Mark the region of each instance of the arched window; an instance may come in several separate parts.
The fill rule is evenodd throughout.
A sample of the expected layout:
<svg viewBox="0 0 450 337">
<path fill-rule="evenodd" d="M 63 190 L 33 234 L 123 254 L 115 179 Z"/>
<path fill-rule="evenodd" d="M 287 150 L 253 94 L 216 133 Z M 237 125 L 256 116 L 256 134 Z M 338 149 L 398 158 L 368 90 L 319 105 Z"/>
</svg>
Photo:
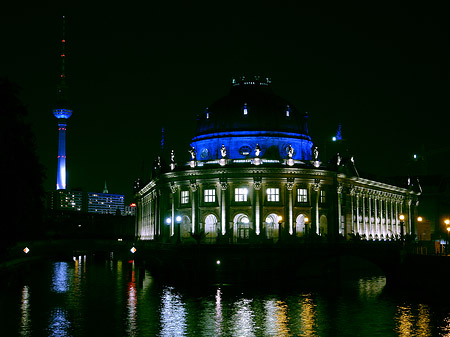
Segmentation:
<svg viewBox="0 0 450 337">
<path fill-rule="evenodd" d="M 279 221 L 280 217 L 277 214 L 273 213 L 267 216 L 265 220 L 266 237 L 269 239 L 273 239 L 274 242 L 277 242 L 279 237 Z"/>
<path fill-rule="evenodd" d="M 217 217 L 213 214 L 209 214 L 205 219 L 205 239 L 206 243 L 215 243 L 217 238 Z"/>
</svg>

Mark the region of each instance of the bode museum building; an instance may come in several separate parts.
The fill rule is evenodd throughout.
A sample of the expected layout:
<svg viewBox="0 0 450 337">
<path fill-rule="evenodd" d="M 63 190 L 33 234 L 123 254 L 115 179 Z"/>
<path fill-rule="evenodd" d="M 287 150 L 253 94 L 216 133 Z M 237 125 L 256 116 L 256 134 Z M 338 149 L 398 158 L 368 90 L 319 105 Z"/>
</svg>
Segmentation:
<svg viewBox="0 0 450 337">
<path fill-rule="evenodd" d="M 415 216 L 419 193 L 408 186 L 405 188 L 359 177 L 352 157 L 342 157 L 337 153 L 331 162 L 321 162 L 321 157 L 308 134 L 307 115 L 273 93 L 269 79 L 257 78 L 233 80 L 229 94 L 215 102 L 198 117 L 196 133 L 190 145 L 190 161 L 182 164 L 175 162 L 175 155 L 172 150 L 169 164 L 165 168 L 157 158 L 151 181 L 136 189 L 137 205 L 136 218 L 138 239 L 165 242 L 198 242 L 209 244 L 275 243 L 281 240 L 301 242 L 310 237 L 326 240 L 346 240 L 356 236 L 369 240 L 394 240 L 416 234 Z"/>
</svg>

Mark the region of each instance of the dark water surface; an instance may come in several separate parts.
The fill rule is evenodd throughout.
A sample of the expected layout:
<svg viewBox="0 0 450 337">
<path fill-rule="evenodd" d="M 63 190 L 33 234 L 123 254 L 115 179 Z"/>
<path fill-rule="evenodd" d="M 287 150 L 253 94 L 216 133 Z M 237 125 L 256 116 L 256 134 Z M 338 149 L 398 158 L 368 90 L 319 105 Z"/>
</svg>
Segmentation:
<svg viewBox="0 0 450 337">
<path fill-rule="evenodd" d="M 0 337 L 17 336 L 450 336 L 450 306 L 448 302 L 437 297 L 424 299 L 394 290 L 386 290 L 384 276 L 370 276 L 346 279 L 337 284 L 333 282 L 301 284 L 295 286 L 278 283 L 261 287 L 250 285 L 243 286 L 231 285 L 171 285 L 153 278 L 148 271 L 135 265 L 134 261 L 108 260 L 98 261 L 82 256 L 66 261 L 48 261 L 20 267 L 5 274 L 0 282 Z"/>
</svg>

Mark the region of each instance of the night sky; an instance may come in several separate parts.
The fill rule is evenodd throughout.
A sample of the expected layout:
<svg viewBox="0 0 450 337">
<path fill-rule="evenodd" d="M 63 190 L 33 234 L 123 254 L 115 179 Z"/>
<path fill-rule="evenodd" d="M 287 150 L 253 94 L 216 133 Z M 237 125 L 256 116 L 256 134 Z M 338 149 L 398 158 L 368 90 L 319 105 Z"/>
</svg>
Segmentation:
<svg viewBox="0 0 450 337">
<path fill-rule="evenodd" d="M 359 170 L 383 176 L 408 175 L 412 154 L 426 155 L 429 173 L 445 173 L 450 164 L 450 153 L 448 125 L 449 104 L 449 27 L 445 8 L 409 7 L 302 7 L 299 1 L 266 1 L 233 3 L 210 1 L 208 5 L 192 2 L 156 2 L 123 2 L 119 8 L 109 2 L 106 7 L 92 1 L 89 6 L 52 4 L 18 5 L 0 10 L 0 76 L 6 77 L 23 87 L 21 98 L 29 109 L 29 120 L 35 133 L 38 155 L 47 172 L 45 190 L 52 191 L 56 185 L 57 127 L 52 111 L 55 107 L 60 61 L 61 17 L 65 14 L 67 23 L 67 78 L 73 114 L 69 121 L 67 136 L 68 186 L 72 189 L 101 192 L 106 179 L 110 193 L 122 193 L 131 198 L 133 181 L 142 176 L 147 177 L 160 146 L 161 128 L 165 126 L 166 161 L 173 147 L 179 160 L 187 160 L 190 140 L 194 134 L 196 116 L 217 99 L 227 94 L 233 76 L 258 75 L 271 77 L 274 91 L 299 109 L 309 113 L 309 132 L 321 150 L 342 123 L 342 132 Z"/>
</svg>

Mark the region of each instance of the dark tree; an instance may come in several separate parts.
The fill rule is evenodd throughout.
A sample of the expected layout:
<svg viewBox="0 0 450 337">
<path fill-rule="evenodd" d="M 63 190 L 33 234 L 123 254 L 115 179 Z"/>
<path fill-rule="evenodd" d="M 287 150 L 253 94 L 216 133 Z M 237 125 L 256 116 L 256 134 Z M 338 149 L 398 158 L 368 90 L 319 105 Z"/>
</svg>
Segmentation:
<svg viewBox="0 0 450 337">
<path fill-rule="evenodd" d="M 0 207 L 1 211 L 0 218 L 0 251 L 19 241 L 39 238 L 43 230 L 43 203 L 44 195 L 43 186 L 44 172 L 36 154 L 36 149 L 33 133 L 30 126 L 26 121 L 27 110 L 18 97 L 20 90 L 18 86 L 6 79 L 0 78 L 0 168 L 1 180 Z"/>
</svg>

